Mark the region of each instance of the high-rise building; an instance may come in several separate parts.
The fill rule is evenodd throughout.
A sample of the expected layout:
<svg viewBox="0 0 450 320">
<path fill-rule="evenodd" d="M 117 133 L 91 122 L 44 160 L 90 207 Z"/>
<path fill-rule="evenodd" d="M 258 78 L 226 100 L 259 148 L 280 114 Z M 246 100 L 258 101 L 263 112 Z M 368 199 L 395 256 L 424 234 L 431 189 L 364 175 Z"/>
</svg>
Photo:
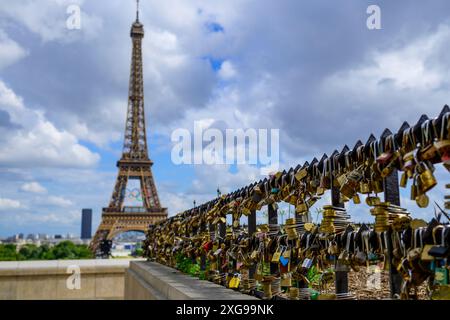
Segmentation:
<svg viewBox="0 0 450 320">
<path fill-rule="evenodd" d="M 91 239 L 92 235 L 92 209 L 82 209 L 82 213 L 81 230 L 81 239 Z"/>
</svg>

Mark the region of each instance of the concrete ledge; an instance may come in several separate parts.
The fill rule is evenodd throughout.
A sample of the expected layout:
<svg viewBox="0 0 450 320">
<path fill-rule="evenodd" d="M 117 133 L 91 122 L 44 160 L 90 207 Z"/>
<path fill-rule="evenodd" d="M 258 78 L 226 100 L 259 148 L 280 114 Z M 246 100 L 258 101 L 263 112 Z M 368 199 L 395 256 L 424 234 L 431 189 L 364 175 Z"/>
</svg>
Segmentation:
<svg viewBox="0 0 450 320">
<path fill-rule="evenodd" d="M 126 259 L 93 259 L 91 260 L 56 260 L 22 261 L 0 262 L 0 277 L 4 276 L 19 275 L 17 276 L 28 275 L 61 274 L 67 274 L 68 267 L 74 265 L 79 266 L 82 274 L 109 273 L 123 273 L 128 266 L 130 260 Z"/>
<path fill-rule="evenodd" d="M 93 259 L 91 260 L 71 260 L 0 262 L 0 299 L 19 300 L 32 299 L 30 300 L 45 299 L 123 299 L 124 295 L 124 282 L 125 270 L 129 267 L 130 259 L 111 259 L 99 260 Z M 75 266 L 79 267 L 80 273 L 80 289 L 69 289 L 67 285 L 68 278 L 73 275 L 68 266 Z"/>
<path fill-rule="evenodd" d="M 131 261 L 129 270 L 127 269 L 125 277 L 125 299 L 136 300 L 232 300 L 258 300 L 257 298 L 234 291 L 213 283 L 196 279 L 169 267 L 154 262 L 138 261 Z"/>
</svg>

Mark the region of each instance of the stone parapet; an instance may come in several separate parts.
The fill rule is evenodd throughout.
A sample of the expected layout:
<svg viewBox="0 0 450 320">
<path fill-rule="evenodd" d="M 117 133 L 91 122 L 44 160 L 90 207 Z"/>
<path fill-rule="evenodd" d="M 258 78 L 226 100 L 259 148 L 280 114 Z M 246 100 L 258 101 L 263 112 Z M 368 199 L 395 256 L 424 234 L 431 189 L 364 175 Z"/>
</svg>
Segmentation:
<svg viewBox="0 0 450 320">
<path fill-rule="evenodd" d="M 24 261 L 0 262 L 0 299 L 17 300 L 61 299 L 82 299 L 86 300 L 97 299 L 123 299 L 124 295 L 124 280 L 125 270 L 129 267 L 130 259 L 113 259 L 97 260 L 93 259 L 91 260 L 65 260 L 43 261 Z M 69 281 L 79 269 L 79 289 L 70 283 L 75 284 L 76 282 Z"/>
<path fill-rule="evenodd" d="M 208 281 L 199 280 L 184 274 L 172 268 L 154 262 L 142 261 L 131 261 L 130 268 L 126 270 L 125 279 L 125 299 L 136 300 L 258 300 L 257 298 L 234 291 Z"/>
</svg>

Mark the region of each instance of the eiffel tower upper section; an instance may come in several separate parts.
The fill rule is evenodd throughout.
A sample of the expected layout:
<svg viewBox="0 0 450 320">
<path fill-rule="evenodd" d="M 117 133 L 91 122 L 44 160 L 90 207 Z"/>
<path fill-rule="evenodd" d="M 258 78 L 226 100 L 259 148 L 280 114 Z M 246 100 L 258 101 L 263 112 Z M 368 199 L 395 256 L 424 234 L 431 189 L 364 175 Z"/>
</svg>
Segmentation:
<svg viewBox="0 0 450 320">
<path fill-rule="evenodd" d="M 136 20 L 132 25 L 130 33 L 132 40 L 132 57 L 130 73 L 127 117 L 126 124 L 123 152 L 121 161 L 149 161 L 146 136 L 145 116 L 144 105 L 143 71 L 142 50 L 142 40 L 144 36 L 144 30 L 143 26 L 139 21 L 139 16 L 137 12 Z"/>
<path fill-rule="evenodd" d="M 128 103 L 123 150 L 121 158 L 117 163 L 119 170 L 118 176 L 108 208 L 104 208 L 104 213 L 136 212 L 160 214 L 166 214 L 166 208 L 162 208 L 159 200 L 151 169 L 153 162 L 149 159 L 146 134 L 144 103 L 143 69 L 142 48 L 142 41 L 144 37 L 144 29 L 143 25 L 139 20 L 139 8 L 136 14 L 136 20 L 131 27 L 130 34 L 132 41 L 132 55 L 130 73 Z M 124 208 L 124 200 L 126 196 L 127 184 L 131 178 L 140 180 L 141 196 L 143 204 L 142 208 L 137 207 L 129 208 Z"/>
</svg>

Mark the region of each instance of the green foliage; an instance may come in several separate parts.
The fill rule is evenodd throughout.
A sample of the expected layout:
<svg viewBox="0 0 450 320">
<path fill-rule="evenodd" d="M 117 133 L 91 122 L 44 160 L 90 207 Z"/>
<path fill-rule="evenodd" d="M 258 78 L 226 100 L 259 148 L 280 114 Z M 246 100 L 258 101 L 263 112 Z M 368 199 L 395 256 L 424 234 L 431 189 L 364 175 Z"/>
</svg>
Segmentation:
<svg viewBox="0 0 450 320">
<path fill-rule="evenodd" d="M 8 244 L 4 245 L 0 245 L 0 261 L 32 260 L 45 260 L 68 259 L 88 259 L 93 258 L 92 253 L 86 245 L 76 245 L 70 241 L 62 241 L 53 247 L 49 247 L 48 245 L 37 246 L 33 244 L 27 244 L 21 247 L 17 253 L 16 245 Z"/>
<path fill-rule="evenodd" d="M 5 245 L 0 245 L 0 261 L 13 261 L 18 260 L 18 255 L 16 251 L 16 245 L 11 244 L 7 244 Z"/>
<path fill-rule="evenodd" d="M 132 256 L 138 257 L 142 257 L 143 255 L 143 249 L 141 248 L 136 248 L 136 249 L 132 254 Z"/>
<path fill-rule="evenodd" d="M 188 270 L 188 274 L 192 276 L 198 276 L 200 272 L 200 266 L 196 263 L 191 263 Z"/>
<path fill-rule="evenodd" d="M 206 267 L 205 270 L 201 270 L 200 265 L 196 262 L 180 253 L 176 255 L 176 268 L 182 272 L 186 274 L 188 274 L 194 277 L 198 277 L 201 280 L 206 280 L 207 276 L 206 271 L 204 271 L 209 269 L 209 262 L 206 263 Z"/>
<path fill-rule="evenodd" d="M 192 260 L 185 256 L 181 254 L 178 254 L 176 257 L 176 268 L 182 272 L 185 273 L 189 273 L 190 268 L 192 264 Z"/>
<path fill-rule="evenodd" d="M 198 277 L 200 280 L 207 280 L 207 275 L 206 271 L 200 271 Z"/>
<path fill-rule="evenodd" d="M 321 273 L 319 272 L 315 266 L 313 266 L 308 270 L 307 274 L 307 278 L 309 281 L 309 286 L 312 287 L 312 285 L 318 285 L 320 282 Z"/>
<path fill-rule="evenodd" d="M 52 248 L 53 254 L 55 259 L 88 259 L 93 257 L 91 252 L 86 245 L 76 245 L 70 241 L 63 241 Z"/>
</svg>

